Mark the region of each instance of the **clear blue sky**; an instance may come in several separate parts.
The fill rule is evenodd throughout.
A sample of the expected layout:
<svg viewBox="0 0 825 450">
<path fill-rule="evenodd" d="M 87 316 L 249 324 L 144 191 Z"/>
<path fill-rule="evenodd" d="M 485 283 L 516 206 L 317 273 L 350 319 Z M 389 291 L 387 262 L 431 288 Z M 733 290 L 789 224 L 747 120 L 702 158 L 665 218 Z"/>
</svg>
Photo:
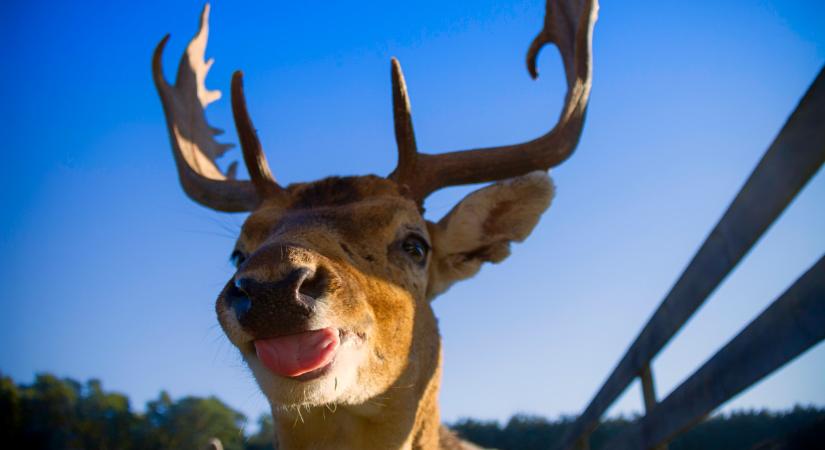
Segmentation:
<svg viewBox="0 0 825 450">
<path fill-rule="evenodd" d="M 552 416 L 580 411 L 598 388 L 734 196 L 825 61 L 825 4 L 819 0 L 787 2 L 778 0 L 646 2 L 606 0 L 595 33 L 595 81 L 585 132 L 575 157 L 553 172 L 559 196 L 526 244 L 515 246 L 512 258 L 455 287 L 435 302 L 444 338 L 445 373 L 441 397 L 445 420 L 468 416 L 504 419 L 518 410 Z M 150 76 L 150 53 L 164 33 L 173 33 L 164 63 L 171 78 L 179 55 L 196 28 L 202 2 L 16 2 L 5 4 L 0 23 L 3 163 L 0 167 L 0 343 L 0 371 L 27 382 L 40 370 L 77 378 L 100 377 L 107 388 L 127 392 L 138 407 L 165 388 L 174 396 L 215 394 L 253 418 L 267 407 L 248 373 L 216 324 L 212 300 L 233 271 L 227 260 L 243 216 L 215 213 L 189 202 L 178 186 L 161 109 Z M 206 85 L 227 92 L 232 70 L 244 69 L 249 106 L 276 175 L 287 183 L 336 174 L 388 173 L 396 163 L 390 109 L 389 57 L 398 56 L 406 71 L 420 148 L 430 152 L 522 141 L 545 131 L 557 117 L 563 93 L 562 69 L 554 48 L 541 53 L 539 82 L 529 80 L 522 59 L 543 18 L 543 0 L 453 2 L 214 2 L 208 55 L 217 59 Z M 773 228 L 654 363 L 659 394 L 666 394 L 752 319 L 825 251 L 825 178 L 818 174 Z M 728 407 L 785 407 L 798 403 L 825 404 L 825 346 L 820 345 L 733 401 Z M 452 189 L 433 196 L 427 204 L 431 219 L 444 214 L 467 189 Z M 211 123 L 232 130 L 227 97 L 209 109 Z M 642 401 L 634 384 L 611 413 L 639 410 Z"/>
</svg>

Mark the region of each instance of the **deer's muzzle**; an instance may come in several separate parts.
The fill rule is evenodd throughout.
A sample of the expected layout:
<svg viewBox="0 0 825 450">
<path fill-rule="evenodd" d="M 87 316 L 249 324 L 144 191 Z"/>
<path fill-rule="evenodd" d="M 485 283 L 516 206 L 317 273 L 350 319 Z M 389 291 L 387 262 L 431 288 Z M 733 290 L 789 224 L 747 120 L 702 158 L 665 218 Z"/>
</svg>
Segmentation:
<svg viewBox="0 0 825 450">
<path fill-rule="evenodd" d="M 228 307 L 232 309 L 240 325 L 255 339 L 260 339 L 293 334 L 308 331 L 311 320 L 317 309 L 319 300 L 323 298 L 328 291 L 330 270 L 320 264 L 312 252 L 298 248 L 279 245 L 264 248 L 256 252 L 244 264 L 239 272 L 227 285 L 224 291 L 224 299 Z"/>
</svg>

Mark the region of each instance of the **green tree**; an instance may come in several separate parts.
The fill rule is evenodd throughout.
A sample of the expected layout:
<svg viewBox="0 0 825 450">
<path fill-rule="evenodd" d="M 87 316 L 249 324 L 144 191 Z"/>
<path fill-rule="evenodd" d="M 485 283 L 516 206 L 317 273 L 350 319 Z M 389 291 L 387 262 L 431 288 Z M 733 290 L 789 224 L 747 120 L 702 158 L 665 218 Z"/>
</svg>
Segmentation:
<svg viewBox="0 0 825 450">
<path fill-rule="evenodd" d="M 20 448 L 22 445 L 21 439 L 23 422 L 22 417 L 20 391 L 11 378 L 0 375 L 0 442 L 4 442 L 12 448 Z"/>
<path fill-rule="evenodd" d="M 140 419 L 131 412 L 128 398 L 120 393 L 105 393 L 99 380 L 93 379 L 88 381 L 83 389 L 77 408 L 77 420 L 76 427 L 82 448 L 96 448 L 101 450 L 134 448 L 133 443 L 133 430 Z"/>
<path fill-rule="evenodd" d="M 215 397 L 204 398 L 185 397 L 174 403 L 166 392 L 162 392 L 157 400 L 149 402 L 140 438 L 142 448 L 153 449 L 168 449 L 172 448 L 189 449 L 199 449 L 204 447 L 212 437 L 219 438 L 226 450 L 243 450 L 244 439 L 241 427 L 246 418 L 240 413 L 233 410 Z"/>
<path fill-rule="evenodd" d="M 33 384 L 29 386 L 21 386 L 21 409 L 24 425 L 22 430 L 23 440 L 29 448 L 55 449 L 80 448 L 76 427 L 76 418 L 75 411 L 80 395 L 81 385 L 75 381 L 70 379 L 62 380 L 50 374 L 38 374 Z"/>
</svg>

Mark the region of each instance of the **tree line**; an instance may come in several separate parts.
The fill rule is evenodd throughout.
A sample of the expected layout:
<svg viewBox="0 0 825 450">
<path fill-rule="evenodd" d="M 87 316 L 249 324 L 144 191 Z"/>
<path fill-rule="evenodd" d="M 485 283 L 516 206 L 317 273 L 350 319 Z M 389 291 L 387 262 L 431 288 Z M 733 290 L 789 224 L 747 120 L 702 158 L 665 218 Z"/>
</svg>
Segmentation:
<svg viewBox="0 0 825 450">
<path fill-rule="evenodd" d="M 211 437 L 219 438 L 227 450 L 272 450 L 273 425 L 271 415 L 258 417 L 258 432 L 249 433 L 245 416 L 214 397 L 184 397 L 174 400 L 164 391 L 147 403 L 143 412 L 133 410 L 127 395 L 103 390 L 101 381 L 92 379 L 82 383 L 69 378 L 60 378 L 50 374 L 39 374 L 31 384 L 19 384 L 0 373 L 0 440 L 2 448 L 51 449 L 159 449 L 203 449 Z M 703 422 L 670 443 L 670 450 L 725 450 L 750 449 L 767 450 L 816 448 L 825 441 L 825 407 L 797 407 L 783 412 L 749 411 L 716 416 Z M 537 416 L 515 415 L 506 423 L 468 419 L 452 424 L 451 428 L 463 437 L 481 446 L 506 450 L 544 450 L 560 440 L 575 418 L 565 417 L 553 421 Z M 632 418 L 613 418 L 605 421 L 591 437 L 591 448 L 596 450 L 634 423 Z"/>
<path fill-rule="evenodd" d="M 700 423 L 668 444 L 668 450 L 813 450 L 825 448 L 825 408 L 797 406 L 790 410 L 775 412 L 765 410 L 757 411 L 741 411 L 714 416 Z M 542 417 L 516 414 L 504 426 L 495 421 L 482 421 L 466 419 L 453 424 L 451 428 L 463 437 L 481 446 L 505 450 L 547 450 L 562 440 L 567 430 L 572 427 L 576 417 L 565 417 L 552 421 Z M 596 450 L 604 448 L 608 441 L 624 432 L 633 424 L 636 418 L 619 417 L 603 421 L 590 437 L 590 448 Z"/>
<path fill-rule="evenodd" d="M 185 397 L 174 400 L 163 390 L 155 400 L 147 402 L 144 413 L 134 412 L 126 395 L 104 391 L 100 381 L 95 379 L 82 383 L 69 378 L 59 378 L 50 374 L 38 374 L 32 384 L 15 384 L 10 377 L 0 376 L 0 437 L 1 447 L 15 449 L 98 449 L 102 450 L 123 449 L 203 449 L 211 437 L 219 438 L 227 450 L 258 450 L 271 449 L 272 431 L 271 418 L 263 417 L 260 432 L 250 436 L 243 434 L 246 418 L 215 397 Z"/>
</svg>

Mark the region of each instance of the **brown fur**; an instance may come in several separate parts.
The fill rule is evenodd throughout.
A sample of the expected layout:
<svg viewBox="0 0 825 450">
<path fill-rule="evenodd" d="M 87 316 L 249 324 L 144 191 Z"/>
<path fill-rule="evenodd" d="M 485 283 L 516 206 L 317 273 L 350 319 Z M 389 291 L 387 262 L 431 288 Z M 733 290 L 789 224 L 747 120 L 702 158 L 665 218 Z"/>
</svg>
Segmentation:
<svg viewBox="0 0 825 450">
<path fill-rule="evenodd" d="M 429 301 L 456 281 L 474 275 L 484 261 L 499 262 L 509 254 L 509 242 L 524 240 L 552 199 L 552 185 L 544 171 L 494 184 L 471 194 L 438 223 L 424 221 L 418 204 L 404 197 L 393 181 L 373 176 L 328 179 L 288 187 L 288 202 L 265 202 L 246 220 L 235 248 L 247 257 L 235 276 L 276 283 L 297 268 L 308 268 L 324 291 L 313 308 L 292 311 L 279 303 L 277 289 L 267 301 L 254 304 L 243 326 L 232 312 L 224 291 L 215 304 L 219 320 L 230 341 L 238 347 L 272 406 L 279 449 L 454 449 L 467 447 L 440 424 L 437 400 L 441 371 L 441 346 L 436 319 Z M 256 358 L 253 340 L 326 327 L 341 329 L 342 344 L 328 373 L 310 381 L 282 378 L 268 371 Z M 405 252 L 402 243 L 412 233 L 420 236 L 432 247 L 425 261 L 416 261 Z"/>
</svg>

